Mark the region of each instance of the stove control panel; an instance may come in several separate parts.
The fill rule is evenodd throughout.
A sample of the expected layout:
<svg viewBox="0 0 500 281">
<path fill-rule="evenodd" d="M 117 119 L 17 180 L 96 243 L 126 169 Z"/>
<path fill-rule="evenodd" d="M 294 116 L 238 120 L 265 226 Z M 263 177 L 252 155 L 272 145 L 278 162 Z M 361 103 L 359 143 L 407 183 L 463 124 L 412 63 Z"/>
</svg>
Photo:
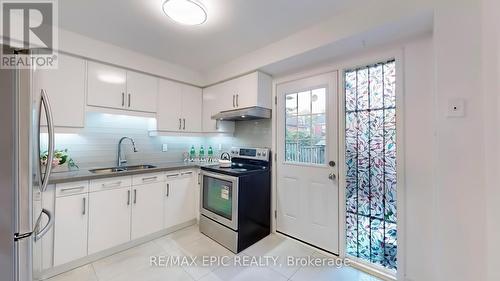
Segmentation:
<svg viewBox="0 0 500 281">
<path fill-rule="evenodd" d="M 250 159 L 254 159 L 258 160 L 269 161 L 269 158 L 270 150 L 266 148 L 250 148 L 232 147 L 230 151 L 231 157 L 245 158 Z"/>
</svg>

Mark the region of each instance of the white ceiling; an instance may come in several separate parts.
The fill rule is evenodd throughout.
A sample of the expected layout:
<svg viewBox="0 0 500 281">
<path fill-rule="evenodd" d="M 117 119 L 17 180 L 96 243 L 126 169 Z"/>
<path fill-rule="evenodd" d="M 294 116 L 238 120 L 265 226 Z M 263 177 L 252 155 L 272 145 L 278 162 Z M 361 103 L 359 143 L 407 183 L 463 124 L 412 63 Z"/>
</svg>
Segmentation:
<svg viewBox="0 0 500 281">
<path fill-rule="evenodd" d="M 161 7 L 164 0 L 59 0 L 59 23 L 60 27 L 92 38 L 110 43 L 200 71 L 204 71 L 223 64 L 234 59 L 334 16 L 349 5 L 353 5 L 362 0 L 200 0 L 208 9 L 208 22 L 200 26 L 184 26 L 176 24 L 163 14 Z"/>
</svg>

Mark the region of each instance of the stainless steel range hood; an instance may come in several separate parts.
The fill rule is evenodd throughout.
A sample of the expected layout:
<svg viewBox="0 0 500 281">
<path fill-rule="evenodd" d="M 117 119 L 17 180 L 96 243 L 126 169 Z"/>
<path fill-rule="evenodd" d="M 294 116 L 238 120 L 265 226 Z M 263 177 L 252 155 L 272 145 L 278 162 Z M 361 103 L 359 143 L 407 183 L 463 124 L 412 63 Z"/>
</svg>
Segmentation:
<svg viewBox="0 0 500 281">
<path fill-rule="evenodd" d="M 232 110 L 224 111 L 214 115 L 211 117 L 212 119 L 228 121 L 243 121 L 247 120 L 266 119 L 271 119 L 271 109 L 256 106 L 254 107 L 250 107 Z"/>
</svg>

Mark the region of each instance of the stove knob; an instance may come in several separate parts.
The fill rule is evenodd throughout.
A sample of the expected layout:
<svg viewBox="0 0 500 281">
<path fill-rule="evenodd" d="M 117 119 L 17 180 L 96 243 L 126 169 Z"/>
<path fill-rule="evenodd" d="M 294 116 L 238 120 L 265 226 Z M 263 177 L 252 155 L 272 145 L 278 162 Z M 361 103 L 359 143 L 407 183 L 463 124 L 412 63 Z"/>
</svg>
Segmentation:
<svg viewBox="0 0 500 281">
<path fill-rule="evenodd" d="M 260 157 L 261 155 L 260 151 L 259 153 L 258 151 L 257 156 Z"/>
</svg>

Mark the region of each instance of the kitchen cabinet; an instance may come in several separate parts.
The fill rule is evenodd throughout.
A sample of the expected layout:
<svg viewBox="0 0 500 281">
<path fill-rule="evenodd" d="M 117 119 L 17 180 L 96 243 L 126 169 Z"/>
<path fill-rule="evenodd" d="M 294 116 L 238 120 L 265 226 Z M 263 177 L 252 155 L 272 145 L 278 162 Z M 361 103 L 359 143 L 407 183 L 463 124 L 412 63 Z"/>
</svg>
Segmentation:
<svg viewBox="0 0 500 281">
<path fill-rule="evenodd" d="M 202 106 L 202 90 L 200 88 L 162 79 L 159 83 L 158 106 L 157 118 L 158 130 L 162 131 L 183 132 L 202 132 L 202 126 L 201 116 Z"/>
<path fill-rule="evenodd" d="M 171 172 L 167 173 L 166 178 L 164 212 L 164 228 L 168 228 L 179 224 L 187 222 L 197 217 L 195 202 L 196 196 L 195 197 L 196 185 L 196 173 L 193 171 L 179 171 L 175 172 Z"/>
<path fill-rule="evenodd" d="M 147 112 L 156 112 L 156 99 L 158 92 L 158 78 L 108 65 L 89 61 L 87 67 L 88 86 L 87 103 L 89 106 L 93 106 L 125 110 Z"/>
<path fill-rule="evenodd" d="M 118 188 L 106 189 L 96 192 L 89 193 L 89 222 L 88 253 L 92 254 L 128 242 L 130 238 L 131 215 L 130 211 L 131 199 L 131 192 L 130 186 L 125 188 Z"/>
<path fill-rule="evenodd" d="M 231 81 L 229 81 L 230 89 L 233 93 L 235 97 L 235 108 L 243 108 L 257 106 L 272 109 L 272 78 L 268 75 L 261 72 L 253 72 L 253 73 L 237 78 Z"/>
<path fill-rule="evenodd" d="M 158 92 L 158 79 L 155 77 L 131 71 L 127 71 L 127 108 L 131 110 L 147 112 L 157 112 L 157 101 L 156 103 Z"/>
<path fill-rule="evenodd" d="M 215 120 L 210 117 L 222 111 L 233 109 L 232 106 L 232 92 L 228 90 L 227 83 L 223 83 L 212 86 L 203 89 L 203 101 L 202 120 L 203 132 L 212 133 L 230 133 L 234 132 L 235 127 L 235 123 L 232 121 L 227 121 Z"/>
<path fill-rule="evenodd" d="M 89 206 L 88 193 L 81 194 L 71 195 L 56 198 L 55 203 L 55 212 L 56 220 L 54 226 L 54 266 L 61 265 L 86 256 L 87 254 L 88 214 Z"/>
<path fill-rule="evenodd" d="M 135 239 L 160 231 L 163 226 L 163 201 L 164 179 L 163 174 L 145 174 L 147 175 L 134 176 L 133 182 L 137 181 L 137 185 L 132 185 L 132 198 L 131 239 Z"/>
<path fill-rule="evenodd" d="M 53 114 L 54 127 L 84 128 L 85 124 L 85 60 L 67 55 L 61 54 L 58 57 L 58 69 L 43 69 L 34 71 L 33 78 L 33 85 L 36 92 L 40 92 L 42 89 L 45 90 L 49 98 Z M 47 125 L 45 117 L 42 113 L 41 125 Z"/>
</svg>

